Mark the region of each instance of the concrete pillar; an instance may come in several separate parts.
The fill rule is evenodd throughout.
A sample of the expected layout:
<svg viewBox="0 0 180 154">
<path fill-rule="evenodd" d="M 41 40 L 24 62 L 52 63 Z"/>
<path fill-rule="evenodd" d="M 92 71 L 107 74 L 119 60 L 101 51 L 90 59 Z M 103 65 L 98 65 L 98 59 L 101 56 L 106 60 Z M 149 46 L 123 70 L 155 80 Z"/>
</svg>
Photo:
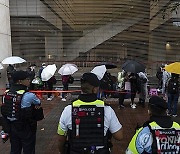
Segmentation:
<svg viewBox="0 0 180 154">
<path fill-rule="evenodd" d="M 45 36 L 45 56 L 47 60 L 54 61 L 52 60 L 59 61 L 59 60 L 63 61 L 62 56 L 63 58 L 63 41 L 62 34 L 61 32 L 57 32 L 53 35 L 49 36 Z"/>
<path fill-rule="evenodd" d="M 156 75 L 155 74 L 157 70 L 157 67 L 163 63 L 165 63 L 167 61 L 166 54 L 167 53 L 166 46 L 166 42 L 161 36 L 161 34 L 157 35 L 157 32 L 151 32 L 151 34 L 149 36 L 149 46 L 148 61 L 148 65 L 149 69 L 148 67 L 149 72 L 148 73 L 152 75 Z"/>
<path fill-rule="evenodd" d="M 12 55 L 11 42 L 11 36 L 10 23 L 10 19 L 9 4 L 9 0 L 0 0 L 0 32 L 0 61 L 1 61 L 5 58 Z M 4 69 L 2 70 L 0 70 L 1 74 L 0 83 L 0 96 L 3 93 L 6 86 L 7 81 L 6 72 L 6 65 L 4 65 Z"/>
</svg>

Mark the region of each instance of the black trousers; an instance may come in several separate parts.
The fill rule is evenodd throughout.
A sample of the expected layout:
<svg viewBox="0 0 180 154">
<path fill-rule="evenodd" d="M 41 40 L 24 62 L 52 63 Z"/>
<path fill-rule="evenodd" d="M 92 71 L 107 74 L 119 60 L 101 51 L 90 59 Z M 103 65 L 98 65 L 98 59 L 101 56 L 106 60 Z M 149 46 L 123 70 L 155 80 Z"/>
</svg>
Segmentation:
<svg viewBox="0 0 180 154">
<path fill-rule="evenodd" d="M 53 83 L 47 82 L 48 86 L 48 90 L 51 91 L 53 90 Z M 48 98 L 50 98 L 52 94 L 52 92 L 48 92 Z"/>
<path fill-rule="evenodd" d="M 122 90 L 119 94 L 119 105 L 124 105 L 124 101 L 126 94 L 127 91 L 126 90 Z"/>
<path fill-rule="evenodd" d="M 133 90 L 132 92 L 131 90 L 131 102 L 133 105 L 134 101 L 134 100 L 136 96 L 137 90 Z"/>
<path fill-rule="evenodd" d="M 11 125 L 10 136 L 11 150 L 10 154 L 21 154 L 22 149 L 23 150 L 23 154 L 35 154 L 35 150 L 36 136 L 36 131 L 32 130 L 31 126 L 29 124 L 17 123 L 13 123 L 13 122 L 9 125 Z"/>
<path fill-rule="evenodd" d="M 68 89 L 69 84 L 67 83 L 63 83 L 63 90 L 65 91 L 69 90 Z M 64 92 L 62 94 L 62 98 L 66 98 L 64 97 L 68 94 Z"/>
<path fill-rule="evenodd" d="M 103 148 L 101 149 L 100 149 L 96 151 L 93 152 L 89 151 L 80 151 L 76 150 L 78 151 L 70 150 L 70 152 L 65 154 L 69 154 L 110 154 L 110 153 L 109 149 L 105 149 Z"/>
</svg>

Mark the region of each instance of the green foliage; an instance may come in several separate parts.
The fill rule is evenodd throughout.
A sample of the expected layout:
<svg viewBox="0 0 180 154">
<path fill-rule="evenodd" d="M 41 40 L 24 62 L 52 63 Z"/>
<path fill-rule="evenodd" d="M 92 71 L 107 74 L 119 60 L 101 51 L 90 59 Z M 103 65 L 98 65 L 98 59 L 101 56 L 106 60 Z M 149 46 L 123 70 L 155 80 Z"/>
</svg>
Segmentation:
<svg viewBox="0 0 180 154">
<path fill-rule="evenodd" d="M 162 11 L 162 18 L 165 19 L 166 15 L 168 15 L 167 11 L 169 10 L 171 13 L 175 11 L 176 14 L 178 14 L 178 8 L 180 5 L 180 3 L 178 2 L 174 2 L 172 3 L 164 9 Z"/>
</svg>

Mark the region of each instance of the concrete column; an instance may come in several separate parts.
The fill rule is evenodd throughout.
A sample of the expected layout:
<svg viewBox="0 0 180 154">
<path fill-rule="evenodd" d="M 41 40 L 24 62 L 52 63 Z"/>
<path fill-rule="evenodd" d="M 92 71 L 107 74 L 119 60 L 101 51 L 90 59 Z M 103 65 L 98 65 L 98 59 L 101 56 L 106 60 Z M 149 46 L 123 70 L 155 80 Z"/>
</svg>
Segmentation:
<svg viewBox="0 0 180 154">
<path fill-rule="evenodd" d="M 157 67 L 162 63 L 165 63 L 167 61 L 166 54 L 167 53 L 166 48 L 166 42 L 160 35 L 162 34 L 157 35 L 157 33 L 155 32 L 151 32 L 151 34 L 149 36 L 149 48 L 148 59 L 148 63 L 149 69 L 148 67 L 149 72 L 148 73 L 152 75 L 155 75 Z"/>
<path fill-rule="evenodd" d="M 46 36 L 45 39 L 45 55 L 46 59 L 51 61 L 52 60 L 58 61 L 61 60 L 62 62 L 63 58 L 62 60 L 63 54 L 63 41 L 62 34 L 61 32 L 57 32 L 56 34 L 50 36 Z"/>
<path fill-rule="evenodd" d="M 11 42 L 11 36 L 10 23 L 10 19 L 9 4 L 9 0 L 0 0 L 0 32 L 0 61 L 1 61 L 5 58 L 12 55 Z M 8 67 L 4 65 L 4 69 L 2 70 L 0 70 L 1 74 L 0 83 L 0 95 L 5 91 L 1 89 L 4 89 L 6 86 L 7 81 L 6 72 L 6 67 Z"/>
</svg>

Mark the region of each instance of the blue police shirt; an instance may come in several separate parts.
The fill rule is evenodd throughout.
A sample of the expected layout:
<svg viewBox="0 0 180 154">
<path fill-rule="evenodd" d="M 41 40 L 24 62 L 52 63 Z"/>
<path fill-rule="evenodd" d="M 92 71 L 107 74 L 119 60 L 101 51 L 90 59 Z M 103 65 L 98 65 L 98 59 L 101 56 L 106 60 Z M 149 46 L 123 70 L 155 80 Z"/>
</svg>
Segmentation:
<svg viewBox="0 0 180 154">
<path fill-rule="evenodd" d="M 36 105 L 40 105 L 40 100 L 34 93 L 30 92 L 27 92 L 23 95 L 21 103 L 21 108 L 24 108 L 29 107 L 33 104 Z"/>
</svg>

